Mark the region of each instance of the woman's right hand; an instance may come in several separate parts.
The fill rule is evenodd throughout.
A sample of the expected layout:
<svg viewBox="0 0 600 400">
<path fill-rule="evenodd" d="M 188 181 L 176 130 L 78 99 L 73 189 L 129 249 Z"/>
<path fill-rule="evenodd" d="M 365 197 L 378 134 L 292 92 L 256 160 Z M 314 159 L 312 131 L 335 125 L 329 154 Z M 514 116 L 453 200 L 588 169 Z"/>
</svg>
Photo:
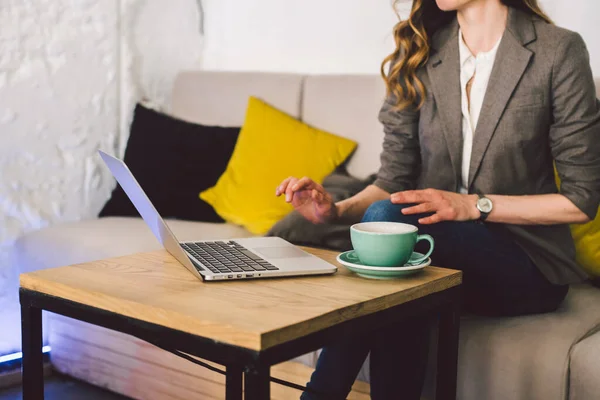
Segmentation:
<svg viewBox="0 0 600 400">
<path fill-rule="evenodd" d="M 289 177 L 282 182 L 276 189 L 276 196 L 285 195 L 286 202 L 291 203 L 295 209 L 304 217 L 315 224 L 331 222 L 338 218 L 337 212 L 337 208 L 331 196 L 321 185 L 306 177 L 299 179 L 293 177 Z"/>
</svg>

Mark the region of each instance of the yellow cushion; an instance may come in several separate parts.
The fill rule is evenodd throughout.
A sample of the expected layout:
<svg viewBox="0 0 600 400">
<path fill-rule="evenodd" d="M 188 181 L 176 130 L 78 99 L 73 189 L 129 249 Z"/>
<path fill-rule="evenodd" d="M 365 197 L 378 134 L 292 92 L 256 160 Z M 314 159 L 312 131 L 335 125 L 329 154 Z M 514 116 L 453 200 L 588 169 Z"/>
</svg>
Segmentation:
<svg viewBox="0 0 600 400">
<path fill-rule="evenodd" d="M 571 231 L 576 247 L 577 261 L 580 266 L 584 268 L 587 272 L 593 276 L 600 277 L 600 210 L 595 220 L 585 224 L 574 224 L 570 226 Z M 558 175 L 555 171 L 557 185 L 560 187 L 560 181 Z"/>
<path fill-rule="evenodd" d="M 240 133 L 236 146 L 226 170 L 215 186 L 201 193 L 200 198 L 212 205 L 217 213 L 226 221 L 243 226 L 251 232 L 258 235 L 264 234 L 277 222 L 294 209 L 280 197 L 275 196 L 276 187 L 286 178 L 290 176 L 300 177 L 307 176 L 320 183 L 357 148 L 355 142 L 309 126 L 274 108 L 260 100 L 252 97 L 249 102 L 245 121 Z"/>
</svg>

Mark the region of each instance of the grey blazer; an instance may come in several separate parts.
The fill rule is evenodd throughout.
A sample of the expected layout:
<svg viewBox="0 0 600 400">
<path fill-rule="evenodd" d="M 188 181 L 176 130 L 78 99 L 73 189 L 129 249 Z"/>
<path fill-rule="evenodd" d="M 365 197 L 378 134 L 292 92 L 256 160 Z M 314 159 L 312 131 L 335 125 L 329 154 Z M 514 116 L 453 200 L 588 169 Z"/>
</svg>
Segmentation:
<svg viewBox="0 0 600 400">
<path fill-rule="evenodd" d="M 557 193 L 553 166 L 554 162 L 562 182 L 560 192 L 591 218 L 595 218 L 600 202 L 600 103 L 597 99 L 586 47 L 580 35 L 546 23 L 538 18 L 513 8 L 509 10 L 508 24 L 499 48 L 474 136 L 469 179 L 469 192 L 502 195 L 527 195 Z M 462 129 L 458 26 L 456 20 L 434 34 L 432 38 L 432 50 L 428 63 L 417 72 L 428 90 L 424 105 L 419 111 L 394 109 L 394 99 L 388 97 L 380 113 L 380 120 L 386 129 L 380 168 L 375 185 L 390 193 L 411 189 L 433 188 L 457 192 L 459 187 L 462 152 Z M 588 275 L 575 263 L 575 249 L 568 225 L 534 226 L 492 224 L 495 228 L 508 230 L 545 276 L 552 282 L 558 284 L 576 283 L 586 279 Z"/>
</svg>

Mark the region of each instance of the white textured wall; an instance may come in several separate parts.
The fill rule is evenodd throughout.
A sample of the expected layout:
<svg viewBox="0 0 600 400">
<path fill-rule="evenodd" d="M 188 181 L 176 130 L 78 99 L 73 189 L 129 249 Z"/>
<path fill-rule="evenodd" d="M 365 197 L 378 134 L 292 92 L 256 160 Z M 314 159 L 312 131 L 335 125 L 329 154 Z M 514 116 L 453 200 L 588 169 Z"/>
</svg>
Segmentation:
<svg viewBox="0 0 600 400">
<path fill-rule="evenodd" d="M 391 28 L 396 20 L 391 10 L 391 0 L 313 0 L 293 1 L 271 0 L 205 0 L 207 4 L 206 39 L 206 50 L 203 62 L 206 69 L 245 70 L 259 70 L 307 73 L 377 73 L 380 62 L 393 46 Z M 600 76 L 600 39 L 596 33 L 600 23 L 600 3 L 596 0 L 539 0 L 542 6 L 559 25 L 580 32 L 588 44 L 595 74 Z M 411 3 L 402 3 L 399 8 L 401 15 L 406 16 Z"/>
<path fill-rule="evenodd" d="M 392 40 L 391 29 L 397 19 L 392 11 L 391 0 L 313 0 L 293 1 L 271 0 L 206 0 L 206 50 L 203 65 L 208 69 L 276 71 L 310 73 L 377 73 L 381 59 L 391 52 Z"/>
<path fill-rule="evenodd" d="M 122 87 L 120 92 L 121 106 L 121 132 L 127 132 L 131 121 L 131 112 L 135 103 L 140 100 L 150 103 L 159 109 L 169 111 L 171 90 L 176 74 L 183 69 L 200 69 L 203 47 L 202 22 L 204 18 L 201 14 L 201 0 L 121 0 L 121 51 L 122 55 L 121 76 Z M 119 152 L 123 153 L 127 134 L 122 134 Z"/>
<path fill-rule="evenodd" d="M 98 146 L 111 146 L 117 137 L 118 97 L 117 85 L 118 59 L 116 51 L 118 6 L 115 0 L 91 1 L 52 0 L 48 1 L 3 0 L 0 5 L 0 119 L 0 275 L 12 274 L 12 278 L 16 280 L 16 268 L 9 268 L 6 249 L 18 235 L 56 222 L 89 216 L 108 192 L 106 181 L 91 158 Z M 16 295 L 13 281 L 9 280 L 0 289 L 0 304 L 4 318 L 10 310 L 6 299 Z M 0 354 L 14 345 L 11 329 L 0 329 Z M 12 325 L 4 323 L 3 328 Z"/>
<path fill-rule="evenodd" d="M 566 28 L 580 33 L 583 37 L 588 47 L 591 59 L 591 63 L 595 76 L 600 77 L 600 36 L 597 34 L 600 27 L 600 2 L 596 0 L 544 0 L 543 4 L 547 7 L 548 12 L 557 24 Z"/>
<path fill-rule="evenodd" d="M 173 79 L 178 70 L 198 66 L 202 49 L 198 4 L 196 0 L 0 0 L 0 355 L 19 346 L 19 331 L 12 328 L 19 323 L 16 302 L 16 268 L 11 268 L 7 259 L 8 248 L 19 235 L 51 224 L 96 216 L 110 193 L 115 182 L 100 164 L 96 154 L 97 148 L 124 150 L 133 103 L 139 99 L 145 99 L 160 108 L 166 108 Z"/>
</svg>

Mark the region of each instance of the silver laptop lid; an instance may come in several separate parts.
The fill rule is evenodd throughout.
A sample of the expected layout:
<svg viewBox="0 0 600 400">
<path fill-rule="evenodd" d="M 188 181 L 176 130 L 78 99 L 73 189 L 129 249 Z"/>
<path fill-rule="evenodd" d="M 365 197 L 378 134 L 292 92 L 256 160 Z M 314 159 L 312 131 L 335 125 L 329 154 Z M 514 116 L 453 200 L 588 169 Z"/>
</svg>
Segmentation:
<svg viewBox="0 0 600 400">
<path fill-rule="evenodd" d="M 187 255 L 180 246 L 179 242 L 168 226 L 164 221 L 125 163 L 121 160 L 107 154 L 102 151 L 98 151 L 101 157 L 126 194 L 160 243 L 162 244 L 164 248 L 197 277 L 202 278 L 189 259 Z"/>
</svg>

